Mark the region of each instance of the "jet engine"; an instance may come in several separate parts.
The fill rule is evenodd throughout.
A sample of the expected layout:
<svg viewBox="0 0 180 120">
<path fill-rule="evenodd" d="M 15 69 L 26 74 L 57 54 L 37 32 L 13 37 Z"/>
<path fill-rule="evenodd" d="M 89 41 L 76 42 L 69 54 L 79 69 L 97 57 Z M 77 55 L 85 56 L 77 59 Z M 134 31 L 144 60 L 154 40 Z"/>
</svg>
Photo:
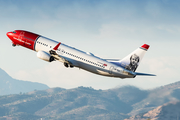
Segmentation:
<svg viewBox="0 0 180 120">
<path fill-rule="evenodd" d="M 38 51 L 37 53 L 37 57 L 41 59 L 46 61 L 51 62 L 55 60 L 53 56 L 52 56 L 48 53 L 44 51 Z"/>
</svg>

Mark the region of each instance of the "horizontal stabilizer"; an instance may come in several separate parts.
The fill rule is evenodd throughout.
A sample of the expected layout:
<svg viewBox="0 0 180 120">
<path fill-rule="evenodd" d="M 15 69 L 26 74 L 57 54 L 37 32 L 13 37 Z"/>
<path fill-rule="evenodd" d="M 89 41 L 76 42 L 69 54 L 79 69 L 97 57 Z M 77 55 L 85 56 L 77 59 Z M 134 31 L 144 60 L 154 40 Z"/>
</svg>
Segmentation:
<svg viewBox="0 0 180 120">
<path fill-rule="evenodd" d="M 135 72 L 136 75 L 149 76 L 157 76 L 153 74 L 142 73 Z"/>
</svg>

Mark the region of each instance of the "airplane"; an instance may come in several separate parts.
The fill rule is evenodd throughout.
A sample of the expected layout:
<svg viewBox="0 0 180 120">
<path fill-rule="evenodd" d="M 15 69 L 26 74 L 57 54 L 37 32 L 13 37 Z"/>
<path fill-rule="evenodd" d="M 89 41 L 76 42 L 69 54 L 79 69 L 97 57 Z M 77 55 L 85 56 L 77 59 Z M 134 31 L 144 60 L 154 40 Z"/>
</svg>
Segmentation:
<svg viewBox="0 0 180 120">
<path fill-rule="evenodd" d="M 7 32 L 7 34 L 6 34 L 12 42 L 12 46 L 22 46 L 37 52 L 37 57 L 48 62 L 59 61 L 63 63 L 65 67 L 69 67 L 71 68 L 76 67 L 96 74 L 111 77 L 122 78 L 134 78 L 138 75 L 151 76 L 155 76 L 154 74 L 150 74 L 135 72 L 144 55 L 147 51 L 150 46 L 146 44 L 144 44 L 128 55 L 124 58 L 120 60 L 121 59 L 104 59 L 100 58 L 89 52 L 85 52 L 77 49 L 73 47 L 66 45 L 62 43 L 45 37 L 34 33 L 23 30 L 15 30 L 11 32 Z"/>
</svg>

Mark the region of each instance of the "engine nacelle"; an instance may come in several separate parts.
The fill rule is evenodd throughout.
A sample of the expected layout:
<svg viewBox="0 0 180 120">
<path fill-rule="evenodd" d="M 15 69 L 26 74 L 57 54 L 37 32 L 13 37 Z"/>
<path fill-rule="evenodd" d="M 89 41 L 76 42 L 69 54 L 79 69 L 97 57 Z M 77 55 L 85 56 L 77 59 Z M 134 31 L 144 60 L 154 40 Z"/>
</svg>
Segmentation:
<svg viewBox="0 0 180 120">
<path fill-rule="evenodd" d="M 44 51 L 38 51 L 37 53 L 37 57 L 43 60 L 50 62 L 54 61 L 54 57 L 52 56 L 48 53 Z"/>
</svg>

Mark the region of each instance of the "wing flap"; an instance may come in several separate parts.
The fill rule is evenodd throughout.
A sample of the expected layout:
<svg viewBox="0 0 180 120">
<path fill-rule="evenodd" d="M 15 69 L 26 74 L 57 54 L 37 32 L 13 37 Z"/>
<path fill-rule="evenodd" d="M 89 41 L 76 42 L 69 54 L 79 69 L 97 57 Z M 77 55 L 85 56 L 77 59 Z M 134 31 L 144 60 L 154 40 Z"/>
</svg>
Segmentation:
<svg viewBox="0 0 180 120">
<path fill-rule="evenodd" d="M 122 59 L 103 59 L 109 62 L 116 61 L 120 61 Z"/>
</svg>

